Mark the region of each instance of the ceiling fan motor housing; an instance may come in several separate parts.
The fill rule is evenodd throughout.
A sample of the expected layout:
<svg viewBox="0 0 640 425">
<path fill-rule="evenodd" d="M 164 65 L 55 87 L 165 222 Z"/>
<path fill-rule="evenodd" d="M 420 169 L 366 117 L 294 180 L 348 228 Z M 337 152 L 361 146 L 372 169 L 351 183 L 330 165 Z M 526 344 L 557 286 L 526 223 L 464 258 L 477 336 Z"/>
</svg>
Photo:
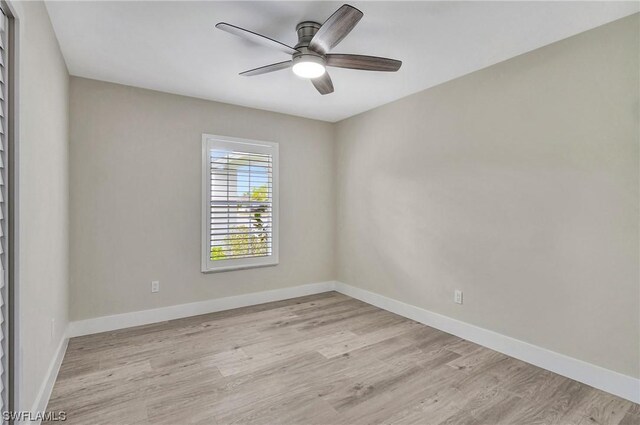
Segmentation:
<svg viewBox="0 0 640 425">
<path fill-rule="evenodd" d="M 319 23 L 311 21 L 304 21 L 299 23 L 296 27 L 296 31 L 298 36 L 298 42 L 294 48 L 297 49 L 300 47 L 307 47 L 315 34 L 317 33 L 321 26 Z"/>
<path fill-rule="evenodd" d="M 314 62 L 326 67 L 326 61 L 324 55 L 309 49 L 308 46 L 311 40 L 320 28 L 321 24 L 311 21 L 305 21 L 300 23 L 296 27 L 299 40 L 294 48 L 299 51 L 292 56 L 293 65 L 300 62 Z"/>
</svg>

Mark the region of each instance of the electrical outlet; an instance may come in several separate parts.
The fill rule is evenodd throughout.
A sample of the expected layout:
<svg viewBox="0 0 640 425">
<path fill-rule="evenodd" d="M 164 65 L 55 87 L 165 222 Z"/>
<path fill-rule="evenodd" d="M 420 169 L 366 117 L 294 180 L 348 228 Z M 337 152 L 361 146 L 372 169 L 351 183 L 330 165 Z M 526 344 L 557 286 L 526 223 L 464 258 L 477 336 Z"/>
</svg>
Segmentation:
<svg viewBox="0 0 640 425">
<path fill-rule="evenodd" d="M 158 281 L 152 281 L 151 284 L 151 291 L 152 293 L 156 293 L 160 291 L 160 282 Z"/>
<path fill-rule="evenodd" d="M 458 304 L 463 304 L 463 292 L 460 290 L 455 290 L 454 293 L 454 302 Z"/>
</svg>

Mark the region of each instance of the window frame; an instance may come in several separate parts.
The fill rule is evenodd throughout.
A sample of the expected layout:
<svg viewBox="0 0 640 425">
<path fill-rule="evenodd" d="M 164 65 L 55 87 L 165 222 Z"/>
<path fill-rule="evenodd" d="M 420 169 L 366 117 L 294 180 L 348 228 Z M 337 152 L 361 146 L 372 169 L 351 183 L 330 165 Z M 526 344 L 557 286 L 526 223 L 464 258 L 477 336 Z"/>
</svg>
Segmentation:
<svg viewBox="0 0 640 425">
<path fill-rule="evenodd" d="M 220 272 L 252 268 L 274 266 L 279 263 L 279 149 L 279 143 L 208 134 L 202 134 L 202 161 L 201 220 L 201 273 L 208 273 Z M 259 257 L 218 260 L 211 260 L 210 234 L 211 228 L 210 224 L 211 186 L 209 150 L 215 148 L 237 150 L 243 147 L 255 153 L 270 154 L 272 158 L 272 221 L 271 238 L 272 242 L 271 255 Z"/>
</svg>

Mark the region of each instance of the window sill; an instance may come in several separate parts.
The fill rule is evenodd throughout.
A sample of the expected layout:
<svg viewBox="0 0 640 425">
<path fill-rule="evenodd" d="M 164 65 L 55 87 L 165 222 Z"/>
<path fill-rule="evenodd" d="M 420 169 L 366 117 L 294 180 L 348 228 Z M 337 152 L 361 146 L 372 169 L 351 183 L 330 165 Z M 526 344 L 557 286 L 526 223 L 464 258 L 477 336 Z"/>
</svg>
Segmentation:
<svg viewBox="0 0 640 425">
<path fill-rule="evenodd" d="M 277 266 L 279 263 L 278 261 L 270 262 L 269 263 L 248 265 L 231 265 L 222 267 L 206 269 L 204 268 L 200 271 L 204 274 L 224 272 L 230 271 L 250 269 L 254 268 L 269 267 Z"/>
</svg>

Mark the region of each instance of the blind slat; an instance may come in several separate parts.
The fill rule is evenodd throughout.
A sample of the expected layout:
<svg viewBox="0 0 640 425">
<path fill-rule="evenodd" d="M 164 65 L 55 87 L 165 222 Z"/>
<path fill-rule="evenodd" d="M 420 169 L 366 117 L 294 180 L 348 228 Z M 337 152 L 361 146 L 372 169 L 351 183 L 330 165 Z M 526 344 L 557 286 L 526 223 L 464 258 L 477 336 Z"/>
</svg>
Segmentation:
<svg viewBox="0 0 640 425">
<path fill-rule="evenodd" d="M 265 257 L 266 257 L 272 254 L 269 253 L 264 253 L 266 254 L 235 254 L 225 255 L 225 257 L 221 258 L 219 259 L 221 260 L 236 259 L 244 258 Z"/>
</svg>

